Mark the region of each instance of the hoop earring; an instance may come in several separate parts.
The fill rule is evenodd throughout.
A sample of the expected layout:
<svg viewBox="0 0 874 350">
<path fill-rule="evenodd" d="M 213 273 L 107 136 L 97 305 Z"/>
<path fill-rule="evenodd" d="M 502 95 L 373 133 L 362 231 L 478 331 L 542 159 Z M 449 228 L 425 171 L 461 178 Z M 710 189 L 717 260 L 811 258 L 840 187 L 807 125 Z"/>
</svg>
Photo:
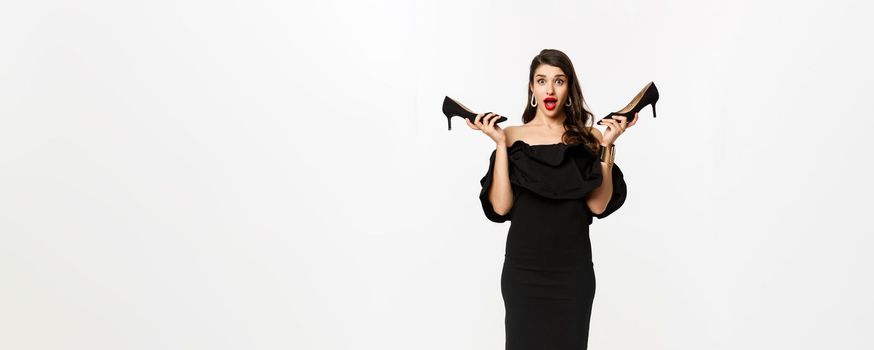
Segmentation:
<svg viewBox="0 0 874 350">
<path fill-rule="evenodd" d="M 568 107 L 572 106 L 572 103 L 570 98 L 567 99 L 567 103 L 564 105 Z"/>
<path fill-rule="evenodd" d="M 533 107 L 536 107 L 536 102 L 534 98 L 535 97 L 532 93 L 531 101 L 530 105 Z"/>
</svg>

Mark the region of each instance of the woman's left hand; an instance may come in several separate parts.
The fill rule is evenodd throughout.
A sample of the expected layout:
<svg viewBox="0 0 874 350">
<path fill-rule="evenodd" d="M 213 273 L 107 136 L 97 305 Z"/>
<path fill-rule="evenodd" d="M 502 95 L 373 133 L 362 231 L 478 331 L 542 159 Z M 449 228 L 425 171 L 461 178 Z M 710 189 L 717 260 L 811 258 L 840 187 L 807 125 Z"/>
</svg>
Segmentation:
<svg viewBox="0 0 874 350">
<path fill-rule="evenodd" d="M 615 115 L 610 119 L 602 119 L 602 124 L 606 124 L 608 128 L 604 133 L 602 144 L 608 146 L 613 145 L 617 138 L 629 128 L 636 124 L 636 123 L 639 118 L 636 112 L 634 119 L 631 123 L 627 123 L 627 117 L 623 116 Z"/>
</svg>

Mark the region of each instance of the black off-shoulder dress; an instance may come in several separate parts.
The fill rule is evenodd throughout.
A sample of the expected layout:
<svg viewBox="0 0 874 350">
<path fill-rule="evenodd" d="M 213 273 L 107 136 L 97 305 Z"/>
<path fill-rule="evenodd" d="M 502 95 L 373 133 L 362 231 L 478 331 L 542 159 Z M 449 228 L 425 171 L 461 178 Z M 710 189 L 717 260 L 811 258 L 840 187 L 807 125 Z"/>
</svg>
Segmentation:
<svg viewBox="0 0 874 350">
<path fill-rule="evenodd" d="M 518 139 L 508 149 L 509 175 L 515 203 L 507 215 L 497 214 L 488 198 L 488 191 L 492 182 L 496 152 L 492 152 L 487 173 L 480 181 L 482 187 L 480 198 L 485 216 L 493 222 L 511 221 L 507 237 L 505 256 L 501 279 L 501 289 L 505 307 L 506 350 L 578 350 L 587 348 L 590 318 L 595 290 L 595 283 L 589 227 L 595 217 L 602 219 L 617 210 L 625 202 L 627 190 L 621 169 L 614 163 L 612 170 L 613 193 L 605 211 L 595 216 L 586 205 L 586 196 L 602 183 L 602 172 L 599 158 L 583 144 L 568 145 L 563 143 L 532 145 Z"/>
</svg>

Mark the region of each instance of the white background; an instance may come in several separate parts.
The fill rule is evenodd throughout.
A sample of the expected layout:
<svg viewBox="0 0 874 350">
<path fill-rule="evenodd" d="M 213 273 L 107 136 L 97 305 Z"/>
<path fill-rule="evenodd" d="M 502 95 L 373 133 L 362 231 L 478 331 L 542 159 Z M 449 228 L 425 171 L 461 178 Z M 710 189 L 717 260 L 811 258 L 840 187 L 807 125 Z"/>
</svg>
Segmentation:
<svg viewBox="0 0 874 350">
<path fill-rule="evenodd" d="M 505 125 L 521 125 L 529 63 L 542 48 L 560 49 L 572 58 L 587 102 L 598 118 L 624 106 L 648 81 L 655 81 L 661 93 L 655 120 L 645 108 L 637 125 L 617 140 L 617 160 L 626 175 L 630 197 L 619 211 L 591 226 L 597 284 L 590 336 L 590 349 L 869 349 L 874 347 L 872 224 L 871 112 L 874 44 L 869 5 L 862 1 L 732 1 L 492 2 L 470 1 L 397 2 L 171 1 L 10 1 L 0 3 L 0 349 L 504 349 L 504 312 L 499 283 L 508 223 L 496 224 L 486 220 L 477 198 L 494 142 L 454 117 L 451 132 L 440 109 L 444 95 L 452 96 L 478 112 L 494 111 L 511 118 Z"/>
</svg>

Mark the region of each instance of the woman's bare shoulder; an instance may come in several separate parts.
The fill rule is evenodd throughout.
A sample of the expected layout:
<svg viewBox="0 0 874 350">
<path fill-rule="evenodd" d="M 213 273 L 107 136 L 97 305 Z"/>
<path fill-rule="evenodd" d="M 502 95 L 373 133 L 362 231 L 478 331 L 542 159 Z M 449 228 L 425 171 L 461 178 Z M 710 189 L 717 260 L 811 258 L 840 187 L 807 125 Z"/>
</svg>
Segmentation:
<svg viewBox="0 0 874 350">
<path fill-rule="evenodd" d="M 511 146 L 516 141 L 523 138 L 524 132 L 523 124 L 522 126 L 509 126 L 504 128 L 505 136 L 505 142 L 507 147 Z"/>
</svg>

